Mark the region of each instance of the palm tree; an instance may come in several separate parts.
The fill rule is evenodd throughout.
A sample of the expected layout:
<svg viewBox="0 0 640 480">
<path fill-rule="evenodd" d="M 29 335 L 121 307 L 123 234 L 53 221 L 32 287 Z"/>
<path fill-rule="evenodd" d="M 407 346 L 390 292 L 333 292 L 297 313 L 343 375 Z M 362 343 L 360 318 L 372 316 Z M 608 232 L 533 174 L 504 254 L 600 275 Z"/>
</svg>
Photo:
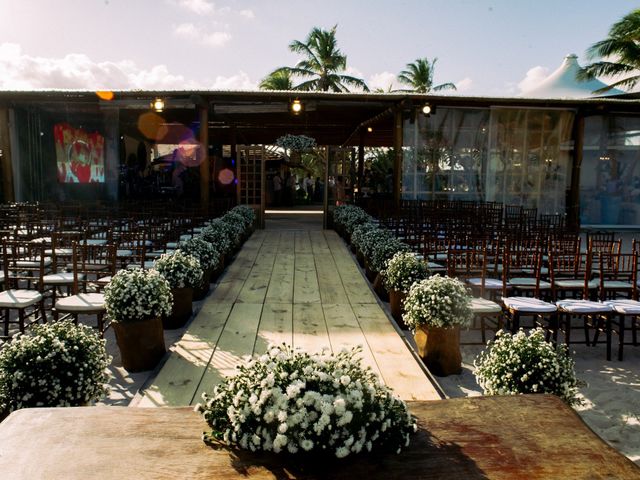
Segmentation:
<svg viewBox="0 0 640 480">
<path fill-rule="evenodd" d="M 263 79 L 259 86 L 260 89 L 267 90 L 293 90 L 293 85 L 290 73 L 287 71 L 282 71 L 278 70 L 273 72 Z"/>
<path fill-rule="evenodd" d="M 601 60 L 586 66 L 578 76 L 579 79 L 588 79 L 596 76 L 613 77 L 625 77 L 593 93 L 601 93 L 616 87 L 631 88 L 640 82 L 640 9 L 636 9 L 611 26 L 608 38 L 593 44 L 587 51 L 587 55 L 591 60 L 600 58 Z"/>
<path fill-rule="evenodd" d="M 365 91 L 369 91 L 365 82 L 361 79 L 341 73 L 346 69 L 347 57 L 340 51 L 337 45 L 336 34 L 337 24 L 329 30 L 324 30 L 314 26 L 304 42 L 295 39 L 288 47 L 292 52 L 303 54 L 305 58 L 297 63 L 295 67 L 281 67 L 275 70 L 271 75 L 281 72 L 286 72 L 291 75 L 300 77 L 306 80 L 292 88 L 297 90 L 312 91 L 324 91 L 345 92 L 349 91 L 349 86 L 360 88 Z"/>
<path fill-rule="evenodd" d="M 414 62 L 406 65 L 406 70 L 401 71 L 398 77 L 400 82 L 410 86 L 412 88 L 404 91 L 412 91 L 418 93 L 427 93 L 431 91 L 438 91 L 448 89 L 456 90 L 456 86 L 452 83 L 445 83 L 437 86 L 433 86 L 434 69 L 437 57 L 431 62 L 426 58 L 417 58 Z"/>
</svg>

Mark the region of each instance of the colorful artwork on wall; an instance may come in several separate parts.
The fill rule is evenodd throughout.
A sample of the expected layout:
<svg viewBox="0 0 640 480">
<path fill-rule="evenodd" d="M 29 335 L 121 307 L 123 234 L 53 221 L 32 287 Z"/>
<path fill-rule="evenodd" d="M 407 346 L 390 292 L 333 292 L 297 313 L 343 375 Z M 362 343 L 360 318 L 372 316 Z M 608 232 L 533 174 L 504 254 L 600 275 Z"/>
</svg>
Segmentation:
<svg viewBox="0 0 640 480">
<path fill-rule="evenodd" d="M 105 182 L 104 169 L 104 137 L 98 132 L 89 133 L 80 128 L 75 128 L 66 123 L 59 123 L 54 126 L 54 134 L 57 163 L 57 175 L 59 183 L 101 183 Z"/>
</svg>

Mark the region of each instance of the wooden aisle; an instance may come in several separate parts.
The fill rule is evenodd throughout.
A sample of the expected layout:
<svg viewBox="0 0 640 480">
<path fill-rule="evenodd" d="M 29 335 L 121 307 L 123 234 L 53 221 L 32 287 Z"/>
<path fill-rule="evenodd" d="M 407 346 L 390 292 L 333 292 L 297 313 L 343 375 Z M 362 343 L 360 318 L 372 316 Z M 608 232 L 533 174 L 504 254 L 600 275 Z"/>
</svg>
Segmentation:
<svg viewBox="0 0 640 480">
<path fill-rule="evenodd" d="M 269 344 L 285 342 L 303 350 L 313 352 L 326 348 L 335 352 L 358 345 L 362 346 L 363 363 L 369 366 L 404 400 L 433 400 L 441 398 L 381 308 L 342 240 L 332 231 L 256 231 L 245 244 L 181 339 L 174 347 L 168 359 L 152 383 L 143 390 L 141 399 L 133 406 L 183 406 L 198 403 L 203 391 L 211 391 L 214 385 L 226 377 L 235 374 L 237 365 L 254 355 L 264 353 Z"/>
</svg>

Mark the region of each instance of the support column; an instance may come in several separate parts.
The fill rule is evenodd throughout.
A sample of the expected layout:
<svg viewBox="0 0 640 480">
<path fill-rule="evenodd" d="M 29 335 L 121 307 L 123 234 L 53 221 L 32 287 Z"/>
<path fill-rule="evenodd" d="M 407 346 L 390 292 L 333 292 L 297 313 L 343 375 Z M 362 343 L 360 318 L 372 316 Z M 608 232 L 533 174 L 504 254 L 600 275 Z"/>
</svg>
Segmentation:
<svg viewBox="0 0 640 480">
<path fill-rule="evenodd" d="M 365 142 L 364 133 L 364 129 L 361 128 L 359 134 L 358 157 L 357 182 L 358 189 L 358 193 L 359 197 L 362 197 L 362 192 L 364 176 L 364 140 Z"/>
<path fill-rule="evenodd" d="M 580 187 L 581 165 L 583 160 L 584 130 L 585 119 L 581 111 L 577 111 L 573 129 L 574 149 L 573 162 L 571 176 L 571 182 L 566 200 L 567 221 L 567 225 L 578 230 L 580 226 Z"/>
<path fill-rule="evenodd" d="M 403 154 L 402 148 L 403 142 L 403 119 L 402 110 L 398 108 L 395 112 L 394 121 L 394 130 L 393 145 L 394 149 L 393 180 L 393 199 L 395 207 L 399 207 L 400 203 L 401 195 L 402 166 Z"/>
<path fill-rule="evenodd" d="M 208 122 L 208 106 L 199 106 L 199 115 L 200 125 L 199 140 L 202 150 L 203 150 L 202 161 L 200 165 L 200 201 L 201 209 L 205 214 L 208 213 L 210 201 L 210 176 L 209 153 Z"/>
<path fill-rule="evenodd" d="M 12 164 L 11 145 L 9 127 L 9 108 L 0 108 L 0 176 L 2 179 L 2 190 L 4 198 L 0 200 L 7 202 L 11 202 L 15 200 L 14 193 L 13 177 Z"/>
</svg>

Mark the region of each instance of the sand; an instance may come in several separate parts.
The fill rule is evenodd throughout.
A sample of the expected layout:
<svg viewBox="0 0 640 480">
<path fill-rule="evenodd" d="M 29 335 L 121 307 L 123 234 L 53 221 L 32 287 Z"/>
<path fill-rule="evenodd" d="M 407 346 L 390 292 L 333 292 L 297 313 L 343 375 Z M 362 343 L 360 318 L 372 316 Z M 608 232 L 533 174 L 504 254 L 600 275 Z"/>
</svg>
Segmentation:
<svg viewBox="0 0 640 480">
<path fill-rule="evenodd" d="M 625 352 L 623 361 L 614 360 L 606 361 L 605 346 L 572 345 L 571 349 L 576 365 L 576 376 L 583 384 L 580 390 L 580 397 L 585 404 L 574 408 L 590 428 L 609 444 L 640 466 L 640 346 L 625 346 Z M 456 397 L 482 395 L 482 390 L 476 382 L 473 372 L 473 360 L 484 347 L 475 345 L 462 346 L 463 362 L 463 374 L 437 378 L 447 396 Z M 614 346 L 613 357 L 617 356 L 617 350 Z"/>
</svg>

